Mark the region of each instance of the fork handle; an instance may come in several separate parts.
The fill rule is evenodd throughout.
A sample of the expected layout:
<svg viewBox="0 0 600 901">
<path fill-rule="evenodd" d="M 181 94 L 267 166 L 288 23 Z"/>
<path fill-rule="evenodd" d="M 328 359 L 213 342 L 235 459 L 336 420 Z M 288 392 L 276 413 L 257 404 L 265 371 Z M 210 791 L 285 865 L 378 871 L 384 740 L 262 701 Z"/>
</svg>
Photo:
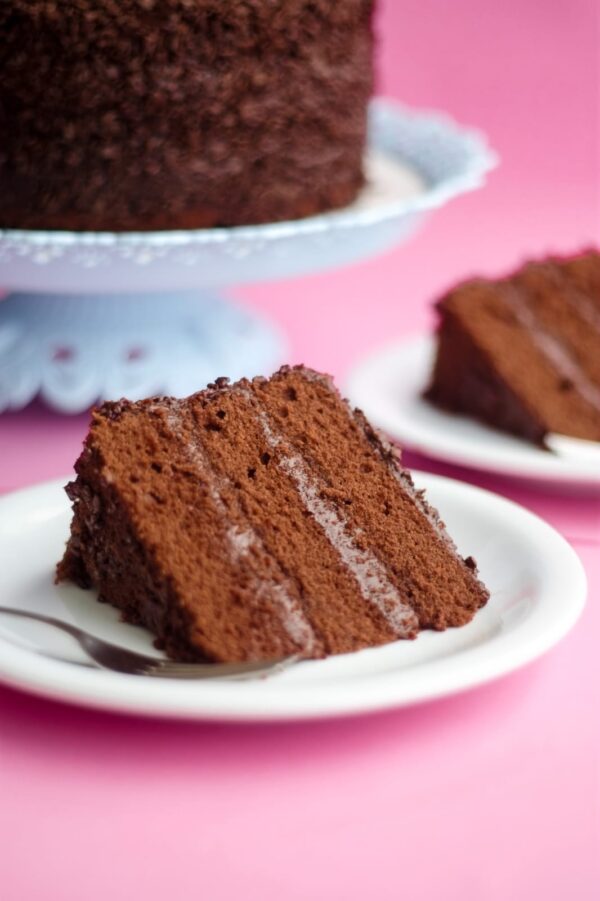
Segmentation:
<svg viewBox="0 0 600 901">
<path fill-rule="evenodd" d="M 16 608 L 13 608 L 0 605 L 0 614 L 6 614 L 24 618 L 50 625 L 55 627 L 67 633 L 77 640 L 79 640 L 79 630 L 74 626 L 66 622 L 56 619 L 52 617 Z"/>
</svg>

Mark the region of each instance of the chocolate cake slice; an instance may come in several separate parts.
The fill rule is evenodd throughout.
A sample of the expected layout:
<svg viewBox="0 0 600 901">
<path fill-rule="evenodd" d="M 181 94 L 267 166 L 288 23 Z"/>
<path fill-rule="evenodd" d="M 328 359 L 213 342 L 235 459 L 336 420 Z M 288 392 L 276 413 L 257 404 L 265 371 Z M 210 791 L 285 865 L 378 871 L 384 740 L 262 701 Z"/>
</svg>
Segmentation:
<svg viewBox="0 0 600 901">
<path fill-rule="evenodd" d="M 473 416 L 491 425 L 542 445 L 547 434 L 552 432 L 600 442 L 600 254 L 593 249 L 569 259 L 552 258 L 528 264 L 510 277 L 497 280 L 475 279 L 459 285 L 438 303 L 440 318 L 437 353 L 431 384 L 426 393 L 427 398 L 444 409 Z"/>
<path fill-rule="evenodd" d="M 74 507 L 70 539 L 56 577 L 99 588 L 99 598 L 118 607 L 127 621 L 147 626 L 172 658 L 229 661 L 269 658 L 296 652 L 311 659 L 413 637 L 422 629 L 442 629 L 467 623 L 488 598 L 472 558 L 461 559 L 437 515 L 400 465 L 396 452 L 340 397 L 329 378 L 302 367 L 284 367 L 269 379 L 242 380 L 230 386 L 225 378 L 185 400 L 165 398 L 105 404 L 94 413 L 91 429 L 76 467 L 77 479 L 66 488 Z"/>
</svg>

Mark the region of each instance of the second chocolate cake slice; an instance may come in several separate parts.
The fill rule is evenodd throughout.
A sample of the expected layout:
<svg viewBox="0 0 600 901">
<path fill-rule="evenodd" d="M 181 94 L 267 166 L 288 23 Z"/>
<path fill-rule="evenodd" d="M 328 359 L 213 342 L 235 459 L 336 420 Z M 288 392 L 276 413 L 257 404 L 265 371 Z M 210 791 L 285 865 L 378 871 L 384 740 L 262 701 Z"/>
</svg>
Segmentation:
<svg viewBox="0 0 600 901">
<path fill-rule="evenodd" d="M 446 295 L 438 304 L 440 316 L 437 355 L 431 383 L 426 395 L 433 403 L 453 412 L 471 415 L 491 425 L 542 445 L 547 434 L 553 432 L 600 442 L 600 255 L 592 250 L 569 259 L 551 259 L 527 264 L 510 277 L 496 280 L 476 279 L 463 283 Z"/>
<path fill-rule="evenodd" d="M 57 577 L 99 589 L 100 598 L 120 608 L 126 620 L 149 627 L 173 658 L 224 661 L 270 658 L 293 653 L 316 658 L 416 636 L 420 629 L 443 629 L 468 623 L 489 595 L 477 578 L 474 560 L 460 557 L 436 514 L 400 466 L 396 453 L 373 431 L 360 412 L 351 410 L 327 377 L 301 367 L 283 368 L 270 379 L 243 380 L 230 386 L 225 379 L 184 400 L 166 398 L 104 404 L 96 413 L 69 492 L 74 508 L 71 536 Z"/>
</svg>

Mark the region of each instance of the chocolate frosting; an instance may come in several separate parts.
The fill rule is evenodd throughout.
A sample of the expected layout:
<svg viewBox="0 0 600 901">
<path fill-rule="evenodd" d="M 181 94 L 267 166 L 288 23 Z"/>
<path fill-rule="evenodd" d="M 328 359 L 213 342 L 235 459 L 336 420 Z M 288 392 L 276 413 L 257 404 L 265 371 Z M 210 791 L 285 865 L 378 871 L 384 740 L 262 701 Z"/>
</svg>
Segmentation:
<svg viewBox="0 0 600 901">
<path fill-rule="evenodd" d="M 300 217 L 351 202 L 363 181 L 361 164 L 365 138 L 366 106 L 372 87 L 372 0 L 227 0 L 70 0 L 69 4 L 48 0 L 5 0 L 0 6 L 0 226 L 121 230 L 242 224 Z"/>
</svg>

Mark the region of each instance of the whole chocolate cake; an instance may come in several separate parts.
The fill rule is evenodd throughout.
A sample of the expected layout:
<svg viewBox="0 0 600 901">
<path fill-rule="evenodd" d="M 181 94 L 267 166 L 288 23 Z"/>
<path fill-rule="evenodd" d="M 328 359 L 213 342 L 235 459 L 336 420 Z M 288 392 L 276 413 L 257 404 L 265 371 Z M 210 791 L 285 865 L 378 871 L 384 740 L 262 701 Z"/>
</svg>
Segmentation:
<svg viewBox="0 0 600 901">
<path fill-rule="evenodd" d="M 372 87 L 372 0 L 68 0 L 1 0 L 0 11 L 0 227 L 100 230 L 139 230 L 225 226 L 299 218 L 350 203 L 362 185 L 367 103 Z"/>
<path fill-rule="evenodd" d="M 510 277 L 496 280 L 475 279 L 458 286 L 438 303 L 440 317 L 437 354 L 431 384 L 426 395 L 433 403 L 454 412 L 467 414 L 541 445 L 546 435 L 552 432 L 600 442 L 600 253 L 591 250 L 569 259 L 551 258 L 526 265 Z"/>
<path fill-rule="evenodd" d="M 76 466 L 77 478 L 67 489 L 74 507 L 71 535 L 57 578 L 99 588 L 99 598 L 120 608 L 126 620 L 149 627 L 173 658 L 221 661 L 264 659 L 295 653 L 316 658 L 416 636 L 420 629 L 440 629 L 467 624 L 489 595 L 478 579 L 474 560 L 460 557 L 437 515 L 400 465 L 396 453 L 374 432 L 360 412 L 350 410 L 327 377 L 301 367 L 283 368 L 269 380 L 261 378 L 228 385 L 226 378 L 185 400 L 167 398 L 105 404 L 94 413 L 91 430 Z"/>
</svg>

